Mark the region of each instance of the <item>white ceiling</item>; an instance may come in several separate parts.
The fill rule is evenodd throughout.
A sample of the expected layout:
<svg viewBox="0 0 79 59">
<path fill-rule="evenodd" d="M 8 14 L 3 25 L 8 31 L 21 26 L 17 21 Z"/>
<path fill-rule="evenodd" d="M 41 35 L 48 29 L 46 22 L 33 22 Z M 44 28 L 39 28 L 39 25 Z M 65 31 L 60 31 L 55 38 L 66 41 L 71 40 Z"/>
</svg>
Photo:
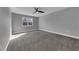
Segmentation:
<svg viewBox="0 0 79 59">
<path fill-rule="evenodd" d="M 34 10 L 35 11 L 33 7 L 11 7 L 11 11 L 14 13 L 22 14 L 26 15 L 39 17 L 52 13 L 63 9 L 67 7 L 39 7 L 39 10 L 41 10 L 45 12 L 44 14 L 40 13 L 33 14 Z"/>
</svg>

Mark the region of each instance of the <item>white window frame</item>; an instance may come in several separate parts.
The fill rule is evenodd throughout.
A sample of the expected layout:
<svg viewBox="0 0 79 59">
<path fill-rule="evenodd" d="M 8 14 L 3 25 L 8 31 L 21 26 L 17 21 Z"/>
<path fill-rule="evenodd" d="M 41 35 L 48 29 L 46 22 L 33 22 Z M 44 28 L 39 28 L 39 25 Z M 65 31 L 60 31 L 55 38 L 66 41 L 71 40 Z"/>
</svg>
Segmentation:
<svg viewBox="0 0 79 59">
<path fill-rule="evenodd" d="M 22 17 L 22 25 L 25 26 L 33 26 L 33 18 L 31 17 Z M 23 25 L 24 22 L 28 24 L 27 25 Z M 32 25 L 29 24 L 32 23 Z"/>
</svg>

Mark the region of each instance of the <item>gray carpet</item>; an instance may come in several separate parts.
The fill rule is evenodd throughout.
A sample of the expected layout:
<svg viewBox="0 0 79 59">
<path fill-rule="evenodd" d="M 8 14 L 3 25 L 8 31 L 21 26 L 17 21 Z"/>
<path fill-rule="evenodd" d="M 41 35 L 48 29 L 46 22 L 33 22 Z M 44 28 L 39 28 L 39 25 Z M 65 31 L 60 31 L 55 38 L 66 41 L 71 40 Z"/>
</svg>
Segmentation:
<svg viewBox="0 0 79 59">
<path fill-rule="evenodd" d="M 67 37 L 59 35 L 46 32 L 42 31 L 32 31 L 34 32 L 29 32 L 29 33 L 18 38 L 10 41 L 7 51 L 79 51 L 79 40 L 77 39 Z"/>
</svg>

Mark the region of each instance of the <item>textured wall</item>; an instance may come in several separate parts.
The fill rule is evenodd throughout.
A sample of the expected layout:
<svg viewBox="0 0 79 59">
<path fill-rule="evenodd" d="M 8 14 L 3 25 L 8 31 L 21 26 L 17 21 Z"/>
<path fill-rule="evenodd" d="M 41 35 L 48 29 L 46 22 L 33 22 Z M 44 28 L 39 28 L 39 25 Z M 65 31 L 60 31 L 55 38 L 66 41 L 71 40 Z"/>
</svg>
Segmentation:
<svg viewBox="0 0 79 59">
<path fill-rule="evenodd" d="M 9 8 L 5 7 L 0 7 L 0 49 L 1 51 L 5 50 L 8 44 L 8 42 L 10 38 L 10 27 L 11 21 L 10 23 L 11 19 L 10 16 L 10 12 Z"/>
<path fill-rule="evenodd" d="M 36 17 L 32 17 L 33 19 L 33 26 L 27 27 L 23 27 L 22 24 L 22 17 L 26 15 L 24 15 L 12 13 L 12 29 L 13 35 L 15 33 L 26 32 L 27 31 L 38 30 L 38 18 Z M 30 17 L 32 16 L 28 16 L 26 17 Z"/>
<path fill-rule="evenodd" d="M 79 39 L 79 7 L 71 7 L 73 8 L 69 8 L 59 11 L 58 11 L 54 13 L 52 13 L 50 14 L 39 18 L 39 28 L 42 30 L 46 31 L 59 33 L 71 36 L 76 37 L 78 37 Z"/>
</svg>

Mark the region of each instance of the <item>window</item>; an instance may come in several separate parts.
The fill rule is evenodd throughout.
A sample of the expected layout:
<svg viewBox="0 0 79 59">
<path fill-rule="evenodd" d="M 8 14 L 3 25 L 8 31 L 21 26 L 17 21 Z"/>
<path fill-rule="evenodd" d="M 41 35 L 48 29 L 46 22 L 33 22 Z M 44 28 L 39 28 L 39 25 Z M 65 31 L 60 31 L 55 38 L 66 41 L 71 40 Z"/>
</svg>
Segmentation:
<svg viewBox="0 0 79 59">
<path fill-rule="evenodd" d="M 29 17 L 22 17 L 22 25 L 25 26 L 32 26 L 33 24 L 33 18 Z"/>
</svg>

